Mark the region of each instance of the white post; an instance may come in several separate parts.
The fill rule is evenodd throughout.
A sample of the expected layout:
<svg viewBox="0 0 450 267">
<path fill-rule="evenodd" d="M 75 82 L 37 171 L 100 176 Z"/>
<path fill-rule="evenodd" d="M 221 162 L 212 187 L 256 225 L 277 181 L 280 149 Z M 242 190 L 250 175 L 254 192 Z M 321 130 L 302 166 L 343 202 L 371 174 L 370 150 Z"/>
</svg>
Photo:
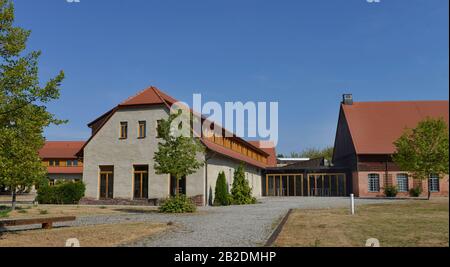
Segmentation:
<svg viewBox="0 0 450 267">
<path fill-rule="evenodd" d="M 354 198 L 354 194 L 350 194 L 351 202 L 351 214 L 354 215 L 355 213 L 355 205 Z"/>
</svg>

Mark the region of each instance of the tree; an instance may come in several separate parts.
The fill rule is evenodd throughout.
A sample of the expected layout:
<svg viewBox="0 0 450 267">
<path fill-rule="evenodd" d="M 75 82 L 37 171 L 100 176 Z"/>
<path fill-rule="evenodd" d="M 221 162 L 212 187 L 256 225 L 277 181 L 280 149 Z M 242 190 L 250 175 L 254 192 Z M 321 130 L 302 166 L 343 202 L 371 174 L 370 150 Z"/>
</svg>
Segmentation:
<svg viewBox="0 0 450 267">
<path fill-rule="evenodd" d="M 233 204 L 241 205 L 246 204 L 253 204 L 257 201 L 256 200 L 252 195 L 252 190 L 246 178 L 245 179 L 244 165 L 240 164 L 238 168 L 234 171 L 234 177 L 231 191 L 232 201 L 233 199 Z"/>
<path fill-rule="evenodd" d="M 449 171 L 449 137 L 447 123 L 442 119 L 438 119 L 428 118 L 418 123 L 415 129 L 406 129 L 402 136 L 394 142 L 396 148 L 396 152 L 393 156 L 393 161 L 403 170 L 410 172 L 415 179 L 423 180 L 428 179 L 428 200 L 431 196 L 429 178 L 431 174 L 439 175 L 442 179 Z"/>
<path fill-rule="evenodd" d="M 228 188 L 226 180 L 225 174 L 223 171 L 219 173 L 216 183 L 215 189 L 215 193 L 214 204 L 217 205 L 225 206 L 229 205 L 230 196 L 228 192 Z"/>
<path fill-rule="evenodd" d="M 326 160 L 331 161 L 332 159 L 334 147 L 333 146 L 329 146 L 327 147 L 322 149 L 314 148 L 308 148 L 303 150 L 299 153 L 295 152 L 292 152 L 290 156 L 294 158 L 308 158 L 312 159 L 324 157 Z"/>
<path fill-rule="evenodd" d="M 30 187 L 46 176 L 46 172 L 38 155 L 38 151 L 44 144 L 43 129 L 51 124 L 65 123 L 46 110 L 45 104 L 60 97 L 59 87 L 65 75 L 62 71 L 54 78 L 41 87 L 39 83 L 38 72 L 38 59 L 41 53 L 40 51 L 33 51 L 23 55 L 30 32 L 14 25 L 14 7 L 11 0 L 0 0 L 0 183 L 12 193 L 12 208 L 15 209 L 17 191 Z"/>
<path fill-rule="evenodd" d="M 169 174 L 177 179 L 177 193 L 178 195 L 179 180 L 187 176 L 196 172 L 199 168 L 203 166 L 204 162 L 198 159 L 198 153 L 204 153 L 204 146 L 200 143 L 199 138 L 193 136 L 191 127 L 191 136 L 175 135 L 174 133 L 175 128 L 180 125 L 173 126 L 174 123 L 179 116 L 182 116 L 181 112 L 177 114 L 170 114 L 168 119 L 160 121 L 157 128 L 158 135 L 161 140 L 158 144 L 158 150 L 154 156 L 155 163 L 154 168 L 157 174 Z"/>
</svg>

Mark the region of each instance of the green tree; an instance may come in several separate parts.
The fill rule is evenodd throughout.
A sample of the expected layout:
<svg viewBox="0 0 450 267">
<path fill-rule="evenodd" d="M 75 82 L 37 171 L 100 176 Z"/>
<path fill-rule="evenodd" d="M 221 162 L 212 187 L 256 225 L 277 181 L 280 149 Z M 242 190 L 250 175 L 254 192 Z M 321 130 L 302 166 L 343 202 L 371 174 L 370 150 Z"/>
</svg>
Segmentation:
<svg viewBox="0 0 450 267">
<path fill-rule="evenodd" d="M 449 136 L 447 124 L 443 119 L 438 119 L 428 118 L 418 123 L 415 129 L 406 129 L 402 136 L 394 142 L 396 148 L 396 152 L 393 156 L 393 160 L 402 170 L 410 172 L 415 179 L 428 180 L 428 200 L 431 196 L 429 178 L 431 174 L 439 175 L 442 179 L 449 171 Z"/>
<path fill-rule="evenodd" d="M 312 159 L 324 157 L 327 160 L 331 162 L 333 154 L 334 147 L 333 146 L 329 146 L 322 149 L 314 148 L 308 148 L 303 150 L 299 153 L 295 152 L 292 152 L 290 156 L 294 158 L 308 158 Z"/>
<path fill-rule="evenodd" d="M 252 195 L 252 190 L 250 186 L 249 185 L 248 181 L 245 177 L 244 165 L 240 164 L 238 168 L 234 171 L 234 177 L 232 186 L 231 193 L 233 204 L 241 205 L 246 204 L 253 204 L 257 201 L 256 200 Z"/>
<path fill-rule="evenodd" d="M 177 195 L 178 193 L 178 183 L 180 179 L 196 172 L 201 167 L 205 164 L 203 161 L 198 159 L 199 153 L 204 153 L 204 146 L 200 143 L 199 139 L 192 134 L 192 127 L 189 127 L 191 134 L 188 136 L 174 134 L 174 133 L 180 125 L 175 125 L 178 117 L 183 116 L 181 112 L 177 114 L 170 114 L 168 119 L 160 121 L 157 128 L 158 135 L 161 140 L 158 144 L 158 150 L 154 156 L 155 163 L 154 168 L 157 174 L 169 174 L 177 179 Z"/>
<path fill-rule="evenodd" d="M 226 206 L 230 204 L 230 197 L 226 180 L 225 174 L 222 170 L 222 172 L 220 172 L 216 181 L 215 192 L 214 204 L 217 205 Z"/>
<path fill-rule="evenodd" d="M 62 71 L 54 78 L 41 87 L 39 83 L 38 72 L 38 59 L 41 53 L 40 51 L 24 52 L 30 32 L 14 25 L 14 7 L 11 0 L 0 0 L 0 183 L 12 192 L 12 209 L 16 207 L 16 192 L 30 187 L 46 176 L 46 172 L 38 155 L 38 151 L 44 144 L 43 129 L 52 123 L 59 124 L 64 122 L 55 118 L 53 114 L 47 111 L 45 104 L 60 97 L 59 87 L 65 75 Z"/>
</svg>

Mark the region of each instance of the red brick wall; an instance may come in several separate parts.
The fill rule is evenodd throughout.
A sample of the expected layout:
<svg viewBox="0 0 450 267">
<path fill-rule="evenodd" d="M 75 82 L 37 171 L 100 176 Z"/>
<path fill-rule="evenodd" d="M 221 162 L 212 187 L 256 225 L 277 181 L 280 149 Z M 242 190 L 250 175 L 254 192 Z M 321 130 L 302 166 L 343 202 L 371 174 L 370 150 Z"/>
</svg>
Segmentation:
<svg viewBox="0 0 450 267">
<path fill-rule="evenodd" d="M 396 176 L 400 173 L 407 173 L 399 171 L 393 172 L 392 171 L 388 172 L 389 177 L 386 181 L 385 172 L 383 171 L 362 171 L 358 172 L 353 172 L 353 189 L 355 196 L 362 197 L 384 197 L 384 187 L 386 183 L 390 183 L 396 186 L 397 182 Z M 368 174 L 373 173 L 379 174 L 380 180 L 380 192 L 368 192 Z M 440 180 L 440 192 L 432 193 L 432 196 L 449 196 L 449 177 L 448 175 L 441 179 Z M 423 197 L 427 196 L 428 189 L 427 188 L 428 184 L 426 180 L 422 180 L 422 185 L 423 191 L 422 195 Z M 410 190 L 416 184 L 413 178 L 412 179 L 410 174 L 408 184 Z M 405 197 L 409 196 L 409 192 L 399 192 L 398 197 Z"/>
</svg>

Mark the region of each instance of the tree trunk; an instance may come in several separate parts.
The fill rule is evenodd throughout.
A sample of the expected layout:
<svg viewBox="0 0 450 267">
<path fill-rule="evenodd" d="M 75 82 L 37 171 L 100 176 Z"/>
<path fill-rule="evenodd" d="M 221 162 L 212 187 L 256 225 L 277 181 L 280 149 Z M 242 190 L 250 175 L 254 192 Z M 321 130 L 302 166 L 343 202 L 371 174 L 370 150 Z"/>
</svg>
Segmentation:
<svg viewBox="0 0 450 267">
<path fill-rule="evenodd" d="M 14 211 L 16 207 L 16 188 L 13 188 L 12 191 L 12 211 Z"/>
<path fill-rule="evenodd" d="M 430 200 L 431 196 L 430 183 L 430 179 L 427 179 L 427 188 L 428 194 L 427 199 Z"/>
</svg>

